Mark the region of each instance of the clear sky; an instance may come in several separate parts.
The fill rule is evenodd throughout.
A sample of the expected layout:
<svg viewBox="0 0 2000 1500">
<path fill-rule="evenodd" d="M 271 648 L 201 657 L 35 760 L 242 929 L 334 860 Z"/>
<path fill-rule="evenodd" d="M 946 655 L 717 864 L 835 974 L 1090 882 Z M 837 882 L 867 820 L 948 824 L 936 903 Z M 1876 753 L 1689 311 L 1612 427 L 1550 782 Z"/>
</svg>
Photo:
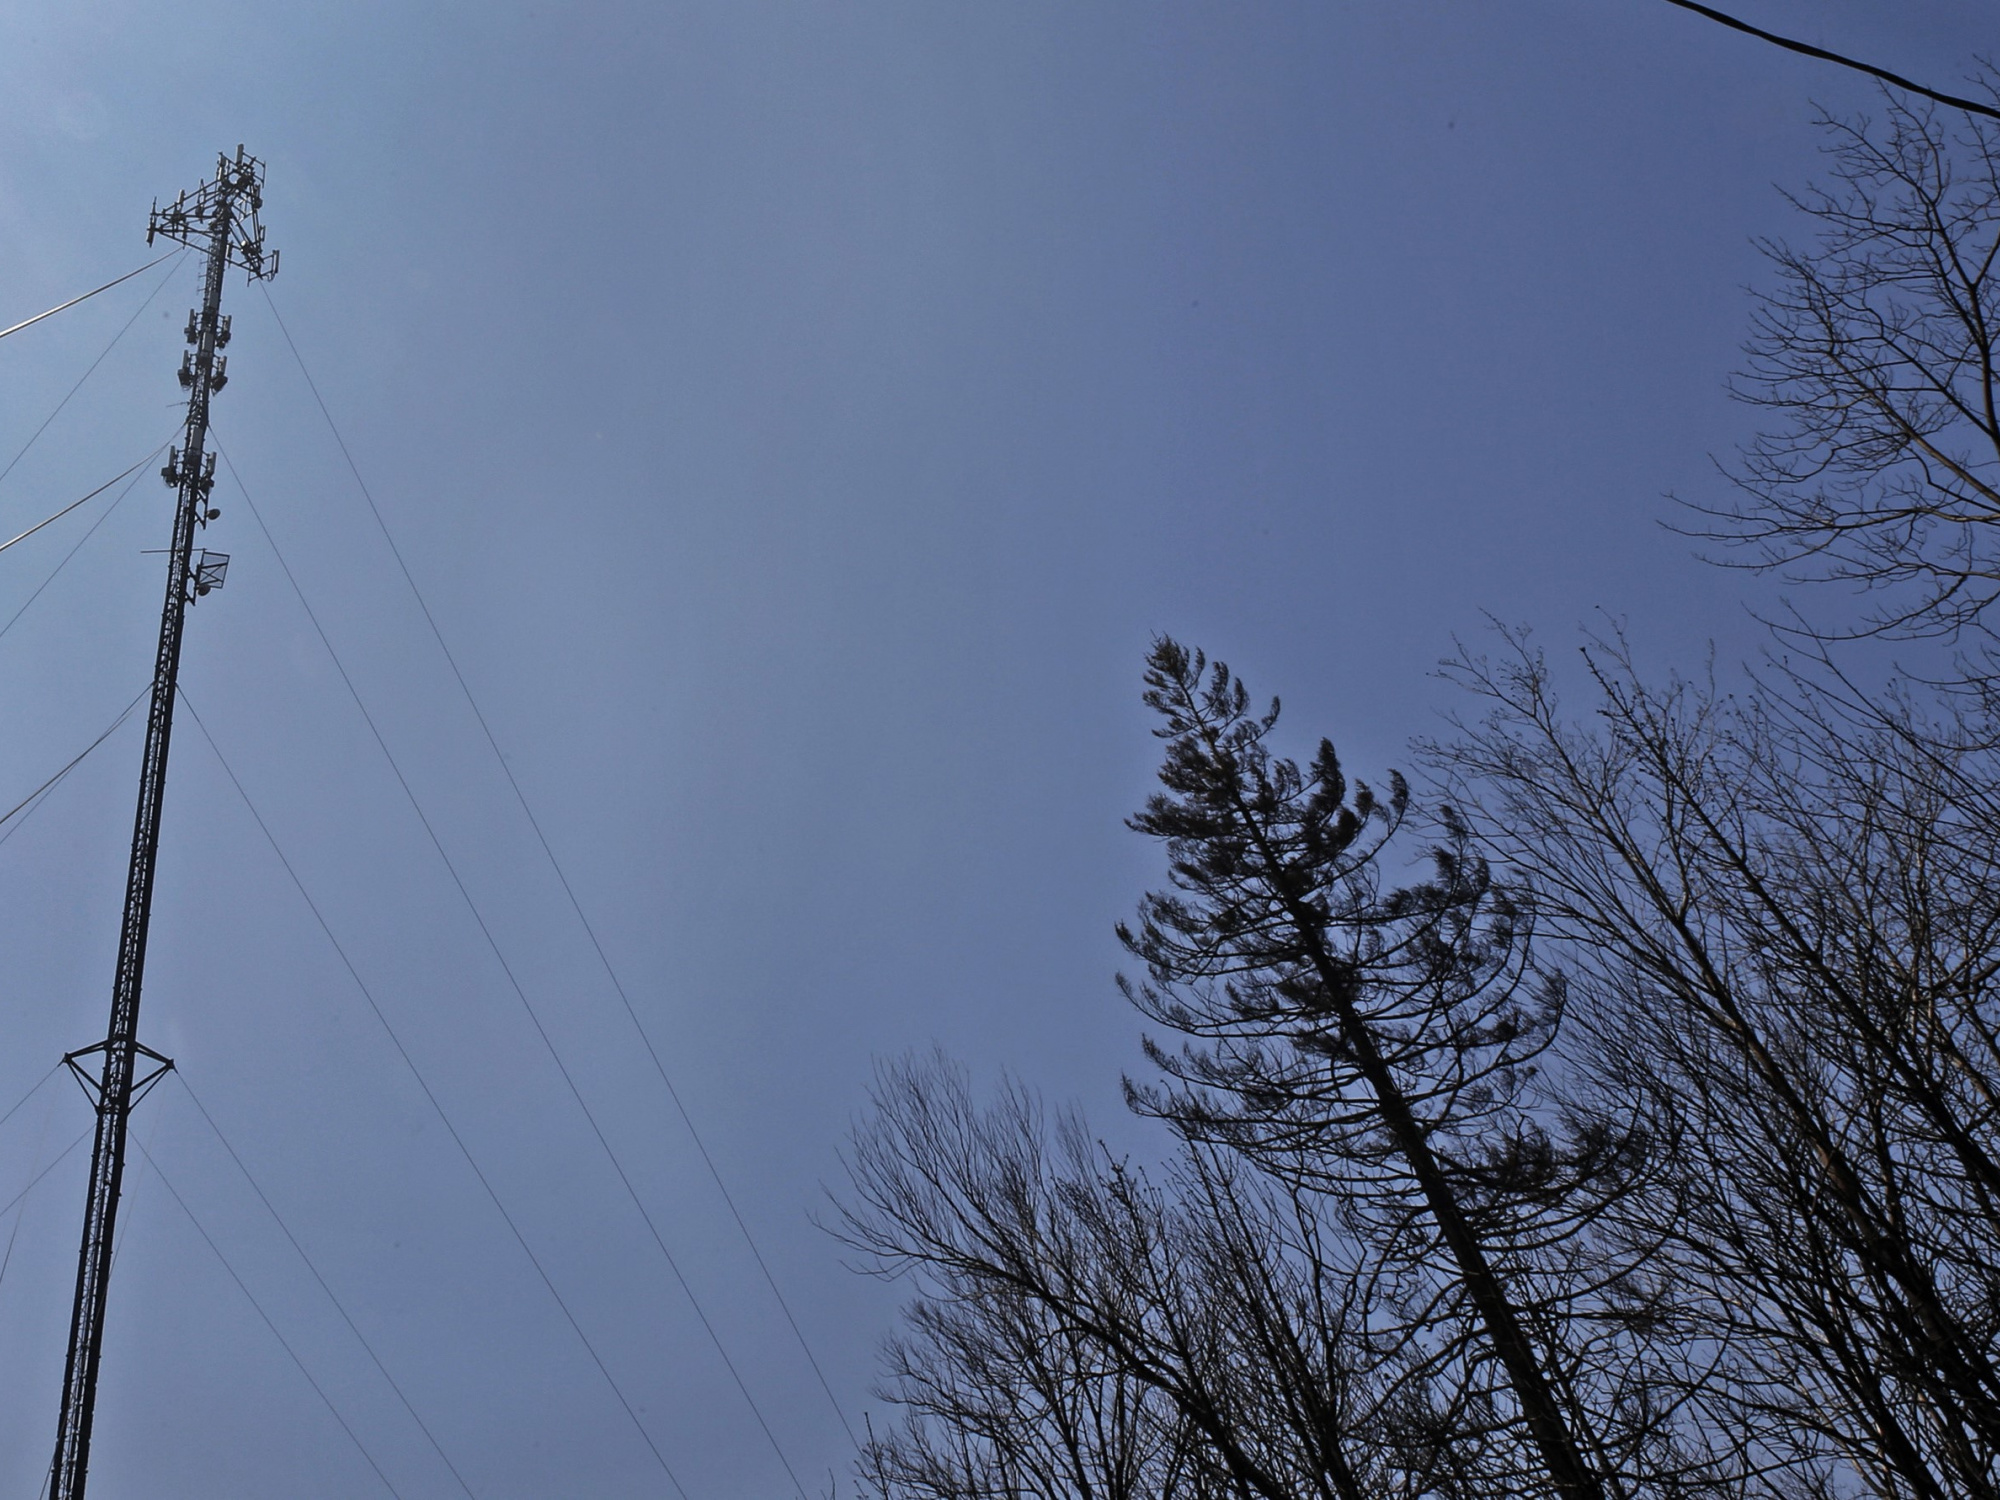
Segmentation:
<svg viewBox="0 0 2000 1500">
<path fill-rule="evenodd" d="M 75 4 L 0 11 L 0 325 L 140 264 L 148 204 L 198 182 L 239 141 L 265 159 L 274 299 L 496 736 L 847 1413 L 858 1425 L 900 1291 L 855 1277 L 816 1225 L 876 1060 L 929 1044 L 1081 1101 L 1120 1143 L 1119 1072 L 1141 1065 L 1111 929 L 1158 872 L 1122 819 L 1145 793 L 1155 747 L 1136 694 L 1142 651 L 1157 631 L 1207 645 L 1375 777 L 1452 705 L 1433 665 L 1489 616 L 1532 624 L 1555 651 L 1608 610 L 1659 665 L 1754 653 L 1746 578 L 1703 567 L 1661 526 L 1667 491 L 1706 498 L 1747 417 L 1724 397 L 1764 236 L 1798 232 L 1775 189 L 1814 172 L 1813 108 L 1866 109 L 1870 86 L 1648 0 L 1325 0 L 1321 3 L 805 3 Z M 431 1109 L 191 719 L 177 734 L 143 1033 L 184 1075 L 479 1500 L 671 1494 L 661 1469 Z M 183 682 L 214 740 L 691 1500 L 795 1493 L 407 801 L 232 478 L 204 544 L 233 554 L 228 586 L 193 611 Z M 236 334 L 216 432 L 512 970 L 806 1489 L 845 1477 L 849 1446 L 530 832 L 258 289 L 229 283 Z M 464 1494 L 173 1080 L 141 1106 L 112 1299 L 91 1493 L 165 1500 L 389 1493 L 245 1295 L 251 1293 L 399 1495 Z M 0 1110 L 103 1029 L 140 739 L 131 719 L 0 846 Z M 122 327 L 130 328 L 0 486 L 0 532 L 31 524 L 167 440 L 193 266 L 156 271 L 0 345 L 0 464 L 13 457 Z M 146 683 L 171 496 L 145 477 L 0 641 L 0 811 L 87 745 Z M 34 1495 L 51 1447 L 85 1159 L 78 1147 L 0 1225 L 0 1495 Z M 1999 38 L 1984 0 L 1736 0 L 1746 17 L 1952 88 Z M 89 1124 L 82 1097 L 58 1077 L 0 1129 L 1 1203 Z M 1 626 L 107 511 L 100 501 L 0 557 Z"/>
</svg>

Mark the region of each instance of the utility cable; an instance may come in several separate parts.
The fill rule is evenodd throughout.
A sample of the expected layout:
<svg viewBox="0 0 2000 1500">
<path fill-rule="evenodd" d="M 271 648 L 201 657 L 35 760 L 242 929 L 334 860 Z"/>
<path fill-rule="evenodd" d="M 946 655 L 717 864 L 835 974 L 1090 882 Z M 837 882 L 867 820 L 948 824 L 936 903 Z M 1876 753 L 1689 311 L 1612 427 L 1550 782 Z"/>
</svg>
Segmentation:
<svg viewBox="0 0 2000 1500">
<path fill-rule="evenodd" d="M 114 514 L 127 496 L 139 477 L 135 474 L 121 491 L 56 565 L 0 629 L 0 637 L 4 637 L 50 585 L 102 525 Z"/>
<path fill-rule="evenodd" d="M 1665 0 L 1668 4 L 1695 13 L 1729 28 L 1749 35 L 1795 53 L 1855 70 L 1904 90 L 1964 111 L 2000 121 L 2000 107 L 1941 92 L 1872 64 L 1769 32 L 1694 0 Z"/>
<path fill-rule="evenodd" d="M 347 952 L 214 739 L 183 687 L 178 693 L 210 749 L 340 961 L 429 1104 L 642 1439 L 682 1500 L 689 1500 L 685 1490 L 550 1275 L 510 1213 Z"/>
<path fill-rule="evenodd" d="M 141 1140 L 135 1134 L 132 1139 L 158 1178 L 274 1337 L 284 1350 L 376 1476 L 397 1500 L 402 1500 L 401 1495 L 290 1342 L 279 1329 Z"/>
<path fill-rule="evenodd" d="M 17 452 L 0 473 L 0 482 L 6 478 L 82 387 L 171 280 L 188 252 L 183 250 L 173 266 L 160 278 L 146 298 L 114 335 L 104 348 Z"/>
<path fill-rule="evenodd" d="M 4 338 L 115 287 L 175 255 L 186 253 L 177 247 L 132 271 L 100 286 L 5 329 L 0 329 L 0 338 Z"/>
<path fill-rule="evenodd" d="M 0 825 L 3 825 L 53 788 L 119 728 L 146 695 L 146 690 L 142 689 L 111 724 L 84 749 L 27 797 L 4 813 L 0 813 Z M 0 1116 L 0 1124 L 4 1124 L 6 1116 Z"/>
<path fill-rule="evenodd" d="M 472 1489 L 354 1320 L 248 1168 L 243 1159 L 181 1071 L 176 1070 L 174 1076 L 263 1206 L 363 1349 L 469 1500 L 476 1500 Z"/>
<path fill-rule="evenodd" d="M 154 458 L 167 445 L 163 443 L 128 469 L 39 522 L 0 544 L 0 553 L 4 551 L 75 510 L 113 486 L 133 476 Z"/>
<path fill-rule="evenodd" d="M 305 595 L 227 453 L 218 442 L 216 446 L 247 505 L 423 829 L 523 1010 L 696 1316 L 802 1500 L 806 1500 L 805 1488 L 672 1252 L 552 1038 L 451 857 Z"/>
<path fill-rule="evenodd" d="M 851 1442 L 860 1441 L 712 1156 L 610 958 L 496 738 L 378 506 L 266 286 L 260 285 L 268 305 L 354 480 L 475 719 L 628 1018 L 820 1386 Z"/>
</svg>

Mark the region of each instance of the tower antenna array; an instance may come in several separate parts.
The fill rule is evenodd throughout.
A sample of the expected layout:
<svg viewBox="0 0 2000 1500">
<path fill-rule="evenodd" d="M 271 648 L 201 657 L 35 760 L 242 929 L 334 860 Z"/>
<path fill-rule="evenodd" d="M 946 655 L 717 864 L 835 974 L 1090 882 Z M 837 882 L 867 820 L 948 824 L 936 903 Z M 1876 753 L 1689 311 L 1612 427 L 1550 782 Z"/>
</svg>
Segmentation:
<svg viewBox="0 0 2000 1500">
<path fill-rule="evenodd" d="M 131 1110 L 173 1063 L 137 1041 L 137 1028 L 185 615 L 189 604 L 223 584 L 229 558 L 194 546 L 196 534 L 219 514 L 209 504 L 216 459 L 206 448 L 211 398 L 225 385 L 230 320 L 219 311 L 226 270 L 236 265 L 253 280 L 276 274 L 278 253 L 266 251 L 259 216 L 264 165 L 239 147 L 235 157 L 220 156 L 214 179 L 150 212 L 148 243 L 159 237 L 206 252 L 202 306 L 190 314 L 179 381 L 189 394 L 183 441 L 171 449 L 162 477 L 176 492 L 177 500 L 108 1028 L 105 1040 L 67 1055 L 65 1061 L 94 1103 L 96 1124 L 50 1492 L 52 1500 L 81 1500 L 84 1496 L 117 1213 Z"/>
</svg>

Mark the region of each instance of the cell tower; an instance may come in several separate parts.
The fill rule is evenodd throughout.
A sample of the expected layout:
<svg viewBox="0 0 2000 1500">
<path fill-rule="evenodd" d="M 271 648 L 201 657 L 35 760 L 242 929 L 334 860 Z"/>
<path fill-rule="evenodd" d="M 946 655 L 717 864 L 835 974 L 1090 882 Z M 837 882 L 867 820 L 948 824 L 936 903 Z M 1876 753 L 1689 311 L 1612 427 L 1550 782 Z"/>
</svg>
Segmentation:
<svg viewBox="0 0 2000 1500">
<path fill-rule="evenodd" d="M 81 1500 L 84 1496 L 118 1205 L 132 1108 L 173 1063 L 137 1041 L 137 1027 L 185 616 L 189 604 L 222 584 L 229 558 L 195 547 L 196 534 L 219 514 L 209 503 L 216 457 L 206 449 L 211 398 L 227 383 L 225 355 L 231 325 L 220 309 L 225 273 L 233 264 L 256 280 L 276 274 L 277 252 L 266 253 L 259 213 L 264 165 L 239 148 L 235 156 L 221 155 L 214 178 L 149 215 L 148 244 L 157 236 L 206 252 L 202 306 L 190 314 L 179 381 L 189 394 L 183 441 L 171 450 L 161 477 L 178 493 L 107 1038 L 64 1059 L 94 1102 L 96 1125 L 50 1493 L 52 1500 Z"/>
</svg>

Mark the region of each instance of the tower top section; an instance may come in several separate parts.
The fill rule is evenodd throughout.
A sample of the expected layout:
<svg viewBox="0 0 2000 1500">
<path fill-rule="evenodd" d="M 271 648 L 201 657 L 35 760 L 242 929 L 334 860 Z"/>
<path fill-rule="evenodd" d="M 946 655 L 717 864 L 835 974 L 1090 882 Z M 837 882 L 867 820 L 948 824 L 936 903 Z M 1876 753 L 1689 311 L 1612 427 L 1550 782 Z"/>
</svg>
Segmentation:
<svg viewBox="0 0 2000 1500">
<path fill-rule="evenodd" d="M 278 270 L 279 253 L 265 250 L 263 225 L 258 221 L 265 164 L 239 147 L 234 157 L 219 155 L 215 176 L 190 192 L 183 192 L 163 208 L 156 200 L 149 216 L 147 239 L 149 246 L 156 237 L 207 250 L 217 224 L 226 225 L 229 236 L 225 253 L 227 263 L 244 269 L 251 280 L 272 278 Z"/>
</svg>

